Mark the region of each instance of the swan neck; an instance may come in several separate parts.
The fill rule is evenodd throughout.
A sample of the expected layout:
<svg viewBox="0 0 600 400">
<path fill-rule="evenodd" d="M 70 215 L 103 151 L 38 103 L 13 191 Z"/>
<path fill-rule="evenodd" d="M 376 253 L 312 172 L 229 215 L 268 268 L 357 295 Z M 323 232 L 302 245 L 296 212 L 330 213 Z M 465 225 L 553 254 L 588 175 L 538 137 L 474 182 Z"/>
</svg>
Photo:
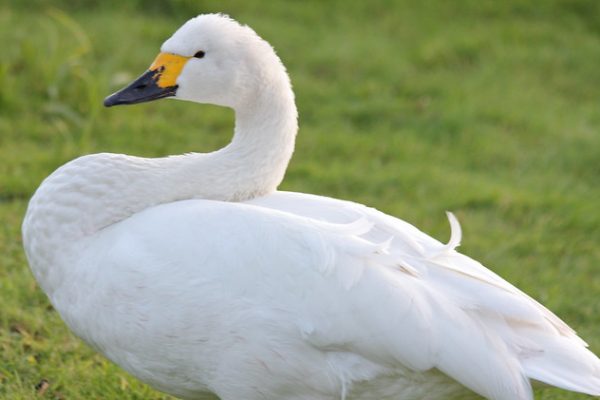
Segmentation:
<svg viewBox="0 0 600 400">
<path fill-rule="evenodd" d="M 232 144 L 247 146 L 251 148 L 259 144 L 265 144 L 269 142 L 273 144 L 293 144 L 297 131 L 297 111 L 294 96 L 286 74 L 281 82 L 272 83 L 258 92 L 248 100 L 235 107 L 236 120 Z"/>
<path fill-rule="evenodd" d="M 235 183 L 238 192 L 220 200 L 244 200 L 275 191 L 282 180 L 294 150 L 295 140 L 298 128 L 297 121 L 297 111 L 292 91 L 289 83 L 282 88 L 272 87 L 270 91 L 265 91 L 254 98 L 255 100 L 235 109 L 236 120 L 233 139 L 223 152 L 227 159 L 214 160 L 229 166 L 226 181 Z"/>
</svg>

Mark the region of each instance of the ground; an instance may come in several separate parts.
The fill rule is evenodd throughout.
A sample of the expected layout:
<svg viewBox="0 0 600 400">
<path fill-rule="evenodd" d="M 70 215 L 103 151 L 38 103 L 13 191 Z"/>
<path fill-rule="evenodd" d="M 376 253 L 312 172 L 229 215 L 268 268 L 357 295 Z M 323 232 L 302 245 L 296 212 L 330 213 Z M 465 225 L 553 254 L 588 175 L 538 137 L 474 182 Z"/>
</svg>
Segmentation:
<svg viewBox="0 0 600 400">
<path fill-rule="evenodd" d="M 514 0 L 500 2 L 460 1 L 287 2 L 217 1 L 78 1 L 4 0 L 0 6 L 0 251 L 0 399 L 42 399 L 169 399 L 142 384 L 94 352 L 69 333 L 32 278 L 21 247 L 20 226 L 27 201 L 42 179 L 58 166 L 82 154 L 105 151 L 150 156 L 214 150 L 229 141 L 233 118 L 230 110 L 171 101 L 110 109 L 102 108 L 102 99 L 144 71 L 153 60 L 163 40 L 188 18 L 199 13 L 222 11 L 249 25 L 274 45 L 289 70 L 297 96 L 301 128 L 296 151 L 281 189 L 339 197 L 364 203 L 409 221 L 435 237 L 446 241 L 449 233 L 444 211 L 454 211 L 464 226 L 463 252 L 477 259 L 549 307 L 580 333 L 596 353 L 600 353 L 600 111 L 600 2 L 577 0 L 533 2 Z M 587 397 L 553 389 L 538 391 L 536 399 L 583 399 Z"/>
</svg>

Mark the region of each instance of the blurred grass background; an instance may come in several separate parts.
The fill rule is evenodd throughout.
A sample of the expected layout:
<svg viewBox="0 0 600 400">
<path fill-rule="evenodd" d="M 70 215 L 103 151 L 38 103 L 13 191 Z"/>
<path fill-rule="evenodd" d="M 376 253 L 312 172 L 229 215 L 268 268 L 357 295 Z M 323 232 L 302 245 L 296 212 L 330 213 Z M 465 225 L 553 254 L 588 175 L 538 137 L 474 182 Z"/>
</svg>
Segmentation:
<svg viewBox="0 0 600 400">
<path fill-rule="evenodd" d="M 449 236 L 444 210 L 454 210 L 464 226 L 463 252 L 476 258 L 548 306 L 575 328 L 600 354 L 600 2 L 592 0 L 420 1 L 227 1 L 67 0 L 41 1 L 3 0 L 0 4 L 0 248 L 0 399 L 168 399 L 143 385 L 89 349 L 69 333 L 31 277 L 21 248 L 20 225 L 27 201 L 43 178 L 58 166 L 82 154 L 105 151 L 150 156 L 214 150 L 228 142 L 233 124 L 231 110 L 170 101 L 105 110 L 101 99 L 144 71 L 158 52 L 161 43 L 189 17 L 206 12 L 224 12 L 252 27 L 274 46 L 288 68 L 297 94 L 301 126 L 297 149 L 281 189 L 333 196 L 367 204 L 407 220 L 443 241 Z M 583 399 L 587 397 L 547 388 L 537 393 L 537 399 Z M 46 390 L 34 387 L 44 378 L 50 383 Z"/>
</svg>

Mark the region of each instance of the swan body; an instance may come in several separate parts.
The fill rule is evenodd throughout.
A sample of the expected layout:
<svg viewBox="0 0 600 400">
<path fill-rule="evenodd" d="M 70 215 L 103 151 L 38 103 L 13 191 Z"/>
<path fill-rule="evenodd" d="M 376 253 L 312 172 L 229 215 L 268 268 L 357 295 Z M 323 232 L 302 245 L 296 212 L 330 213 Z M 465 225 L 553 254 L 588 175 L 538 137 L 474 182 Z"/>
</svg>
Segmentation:
<svg viewBox="0 0 600 400">
<path fill-rule="evenodd" d="M 231 107 L 236 113 L 235 135 L 230 145 L 213 153 L 150 159 L 113 154 L 94 154 L 75 159 L 48 176 L 32 198 L 23 225 L 24 245 L 33 274 L 71 330 L 108 358 L 157 389 L 185 399 L 395 400 L 488 398 L 498 400 L 532 400 L 531 380 L 600 396 L 600 361 L 565 323 L 547 309 L 486 268 L 455 250 L 460 241 L 460 226 L 449 213 L 452 235 L 448 244 L 441 243 L 403 221 L 356 203 L 307 194 L 276 191 L 292 154 L 297 127 L 297 115 L 288 75 L 271 47 L 248 28 L 222 15 L 203 15 L 189 21 L 162 45 L 162 54 L 146 74 L 129 87 L 106 99 L 107 106 L 170 97 Z"/>
</svg>

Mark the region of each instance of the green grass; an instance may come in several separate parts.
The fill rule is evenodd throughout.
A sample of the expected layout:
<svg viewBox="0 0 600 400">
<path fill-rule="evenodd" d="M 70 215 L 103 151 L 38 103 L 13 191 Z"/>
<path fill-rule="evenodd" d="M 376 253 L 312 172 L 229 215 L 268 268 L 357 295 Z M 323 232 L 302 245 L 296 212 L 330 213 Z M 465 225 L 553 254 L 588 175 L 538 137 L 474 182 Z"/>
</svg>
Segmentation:
<svg viewBox="0 0 600 400">
<path fill-rule="evenodd" d="M 27 201 L 42 179 L 58 166 L 81 154 L 105 151 L 151 156 L 217 149 L 229 140 L 233 116 L 229 110 L 170 101 L 110 109 L 102 108 L 102 98 L 145 70 L 157 53 L 160 45 L 186 18 L 205 11 L 223 11 L 248 24 L 274 45 L 292 76 L 301 118 L 297 149 L 281 189 L 326 195 L 359 201 L 407 220 L 443 241 L 449 236 L 444 210 L 454 210 L 464 226 L 463 252 L 476 258 L 548 306 L 573 327 L 600 353 L 600 112 L 600 2 L 585 0 L 530 2 L 523 0 L 489 1 L 263 2 L 171 1 L 6 1 L 0 7 L 0 183 L 0 399 L 166 399 L 96 354 L 70 334 L 31 277 L 21 248 L 20 225 Z M 583 399 L 587 397 L 548 388 L 537 393 L 537 399 Z M 46 378 L 51 384 L 46 392 L 36 396 L 35 384 Z"/>
</svg>

